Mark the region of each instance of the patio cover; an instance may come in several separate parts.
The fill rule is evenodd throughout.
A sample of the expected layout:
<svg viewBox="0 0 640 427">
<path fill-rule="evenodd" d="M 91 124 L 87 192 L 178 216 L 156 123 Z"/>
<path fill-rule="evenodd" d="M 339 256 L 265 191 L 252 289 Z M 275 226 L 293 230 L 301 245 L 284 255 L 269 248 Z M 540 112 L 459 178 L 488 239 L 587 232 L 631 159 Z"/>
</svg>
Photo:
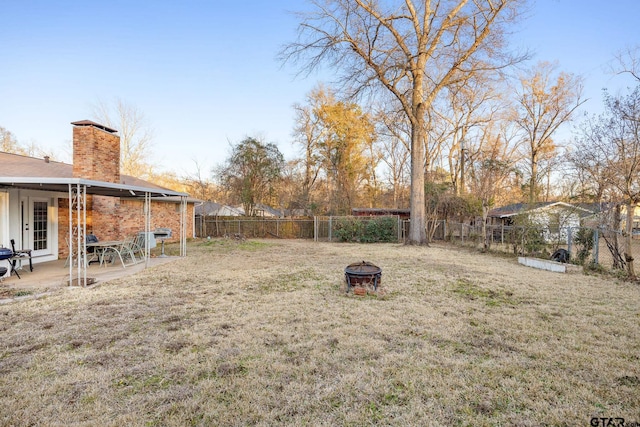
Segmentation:
<svg viewBox="0 0 640 427">
<path fill-rule="evenodd" d="M 0 177 L 0 188 L 14 188 L 69 193 L 69 235 L 73 237 L 70 241 L 69 284 L 71 285 L 75 276 L 79 285 L 86 286 L 87 282 L 86 271 L 86 262 L 76 262 L 73 258 L 73 247 L 82 248 L 82 253 L 86 253 L 86 195 L 92 195 L 107 196 L 140 200 L 144 199 L 145 225 L 145 233 L 150 232 L 151 217 L 150 200 L 174 199 L 179 198 L 181 203 L 180 216 L 180 256 L 186 256 L 186 214 L 187 194 L 159 187 L 152 187 L 112 183 L 78 178 L 11 177 Z M 145 265 L 148 266 L 149 254 L 148 239 L 146 239 L 146 258 Z"/>
</svg>

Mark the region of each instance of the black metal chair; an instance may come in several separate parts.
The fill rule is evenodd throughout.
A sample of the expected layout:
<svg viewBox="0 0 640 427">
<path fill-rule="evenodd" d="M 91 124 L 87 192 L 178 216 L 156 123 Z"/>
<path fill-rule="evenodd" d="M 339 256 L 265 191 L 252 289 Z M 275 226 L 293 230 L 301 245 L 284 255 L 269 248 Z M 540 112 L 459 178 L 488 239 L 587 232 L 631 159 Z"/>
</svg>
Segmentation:
<svg viewBox="0 0 640 427">
<path fill-rule="evenodd" d="M 98 251 L 93 247 L 87 247 L 86 251 L 87 253 L 87 264 L 89 265 L 92 263 L 102 263 L 101 259 L 101 255 L 100 251 Z M 92 243 L 98 243 L 99 239 L 93 234 L 87 234 L 85 238 L 87 244 Z"/>
<path fill-rule="evenodd" d="M 33 271 L 32 256 L 32 249 L 25 249 L 15 250 L 15 240 L 11 239 L 10 241 L 13 253 L 13 255 L 10 259 L 11 267 L 11 272 L 13 273 L 15 272 L 19 279 L 20 277 L 16 270 L 16 265 L 19 260 L 20 262 L 20 268 L 22 265 L 22 261 L 28 258 L 29 262 L 29 267 L 31 272 Z"/>
</svg>

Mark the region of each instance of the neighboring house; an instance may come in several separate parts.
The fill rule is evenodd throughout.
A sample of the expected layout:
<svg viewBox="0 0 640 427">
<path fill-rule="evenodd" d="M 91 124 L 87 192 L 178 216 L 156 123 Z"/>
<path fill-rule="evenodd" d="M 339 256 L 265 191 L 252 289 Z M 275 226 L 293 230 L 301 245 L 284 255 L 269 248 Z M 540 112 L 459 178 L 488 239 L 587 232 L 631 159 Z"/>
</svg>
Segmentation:
<svg viewBox="0 0 640 427">
<path fill-rule="evenodd" d="M 261 217 L 267 217 L 280 218 L 285 216 L 281 211 L 264 204 L 258 203 L 255 207 L 256 216 Z M 244 212 L 244 208 L 240 208 L 243 212 Z"/>
<path fill-rule="evenodd" d="M 596 212 L 587 205 L 579 205 L 562 202 L 540 202 L 532 204 L 521 203 L 509 205 L 491 210 L 488 215 L 488 224 L 509 226 L 514 225 L 524 225 L 522 224 L 517 224 L 516 218 L 524 218 L 527 223 L 545 229 L 544 236 L 546 240 L 562 239 L 566 239 L 567 229 L 582 226 L 584 219 L 591 216 Z"/>
<path fill-rule="evenodd" d="M 17 248 L 29 248 L 33 250 L 34 263 L 49 261 L 67 257 L 69 250 L 69 235 L 95 234 L 101 240 L 119 240 L 142 231 L 163 228 L 172 228 L 172 240 L 186 243 L 187 234 L 193 237 L 194 223 L 194 202 L 188 199 L 187 194 L 167 189 L 137 178 L 120 174 L 120 138 L 117 131 L 87 120 L 73 123 L 73 165 L 53 161 L 0 152 L 0 245 L 9 246 L 11 239 L 15 239 Z"/>
<path fill-rule="evenodd" d="M 410 209 L 403 209 L 381 208 L 352 208 L 351 210 L 353 216 L 398 216 L 404 220 L 408 220 L 410 217 Z"/>
<path fill-rule="evenodd" d="M 232 207 L 214 202 L 204 202 L 195 206 L 195 215 L 199 217 L 202 216 L 217 216 L 221 217 L 238 216 L 245 216 L 244 208 L 241 206 Z M 256 216 L 259 217 L 283 217 L 282 212 L 263 204 L 256 204 L 255 208 Z"/>
<path fill-rule="evenodd" d="M 195 214 L 197 217 L 208 216 L 244 216 L 244 211 L 225 205 L 220 204 L 215 202 L 204 202 L 195 206 Z"/>
</svg>

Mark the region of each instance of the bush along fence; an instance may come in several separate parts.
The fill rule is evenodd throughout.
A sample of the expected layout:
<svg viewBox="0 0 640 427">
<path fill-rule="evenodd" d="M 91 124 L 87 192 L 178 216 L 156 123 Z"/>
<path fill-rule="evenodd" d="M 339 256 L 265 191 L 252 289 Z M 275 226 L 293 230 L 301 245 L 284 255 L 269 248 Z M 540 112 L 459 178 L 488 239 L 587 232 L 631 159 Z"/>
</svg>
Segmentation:
<svg viewBox="0 0 640 427">
<path fill-rule="evenodd" d="M 576 227 L 564 227 L 556 228 L 490 225 L 486 225 L 486 240 L 481 226 L 472 226 L 468 224 L 446 222 L 442 221 L 439 226 L 444 232 L 445 240 L 462 245 L 501 252 L 546 259 L 550 259 L 556 250 L 563 249 L 569 253 L 569 262 L 581 265 L 596 265 L 606 269 L 618 269 L 623 270 L 626 266 L 624 253 L 640 253 L 640 240 L 634 239 L 631 248 L 626 248 L 626 244 L 621 231 L 617 231 L 600 228 Z"/>
<path fill-rule="evenodd" d="M 196 236 L 201 237 L 231 237 L 240 236 L 244 238 L 291 238 L 312 239 L 319 241 L 352 242 L 372 243 L 377 242 L 399 242 L 403 240 L 402 220 L 397 216 L 359 217 L 342 216 L 318 217 L 309 218 L 274 218 L 252 217 L 196 217 Z"/>
<path fill-rule="evenodd" d="M 389 242 L 401 242 L 403 239 L 403 222 L 399 216 L 374 216 L 370 217 L 356 216 L 332 216 L 328 217 L 314 217 L 314 241 L 321 241 L 354 242 L 366 243 Z"/>
</svg>

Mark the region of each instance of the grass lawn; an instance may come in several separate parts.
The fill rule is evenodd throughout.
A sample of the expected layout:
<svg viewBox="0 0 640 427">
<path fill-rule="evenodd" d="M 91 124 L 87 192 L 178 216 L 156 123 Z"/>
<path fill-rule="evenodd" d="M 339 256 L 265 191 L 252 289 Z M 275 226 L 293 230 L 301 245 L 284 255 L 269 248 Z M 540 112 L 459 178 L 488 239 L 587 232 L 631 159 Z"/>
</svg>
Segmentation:
<svg viewBox="0 0 640 427">
<path fill-rule="evenodd" d="M 173 426 L 319 425 L 336 426 L 391 425 L 402 426 L 589 425 L 592 417 L 622 417 L 629 423 L 640 420 L 640 286 L 600 276 L 552 273 L 517 265 L 517 260 L 442 246 L 410 247 L 394 244 L 357 245 L 275 240 L 245 241 L 217 240 L 189 243 L 189 257 L 89 289 L 64 290 L 47 297 L 0 306 L 0 425 Z M 343 274 L 345 266 L 365 259 L 381 267 L 385 297 L 345 295 Z"/>
</svg>

